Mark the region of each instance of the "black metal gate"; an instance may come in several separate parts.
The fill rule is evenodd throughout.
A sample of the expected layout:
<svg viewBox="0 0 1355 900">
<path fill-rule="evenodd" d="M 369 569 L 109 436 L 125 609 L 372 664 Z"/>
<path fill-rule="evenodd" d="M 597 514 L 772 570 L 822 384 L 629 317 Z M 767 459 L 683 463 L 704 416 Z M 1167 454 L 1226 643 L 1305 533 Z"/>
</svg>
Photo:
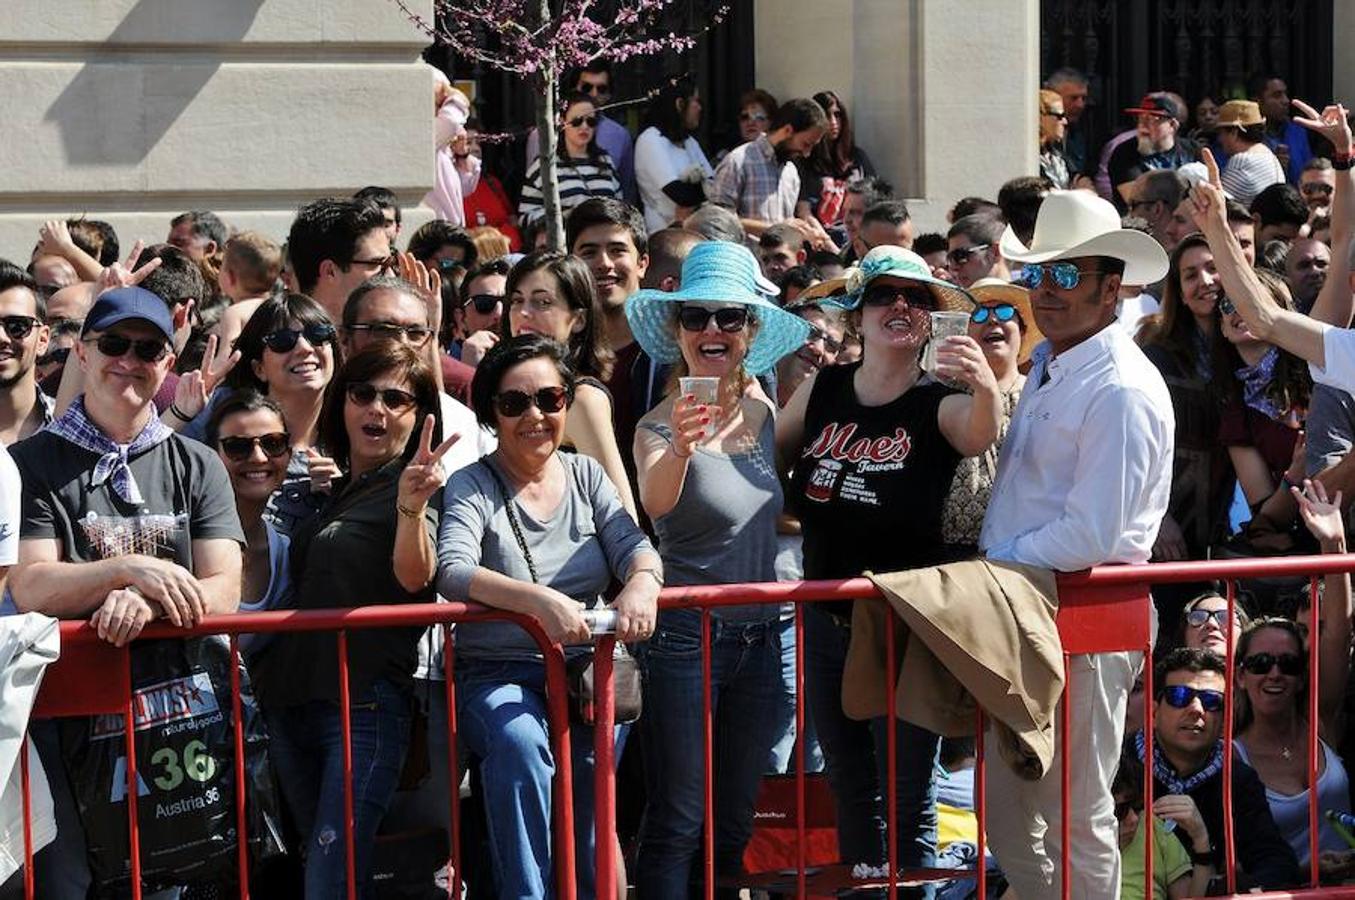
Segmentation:
<svg viewBox="0 0 1355 900">
<path fill-rule="evenodd" d="M 1121 112 L 1150 90 L 1172 90 L 1182 95 L 1193 110 L 1196 101 L 1207 94 L 1223 99 L 1245 96 L 1246 79 L 1256 72 L 1272 72 L 1286 79 L 1291 94 L 1322 106 L 1332 95 L 1333 0 L 1042 0 L 1040 46 L 1042 75 L 1066 65 L 1082 70 L 1091 77 L 1091 146 L 1096 146 L 1129 124 Z"/>
</svg>

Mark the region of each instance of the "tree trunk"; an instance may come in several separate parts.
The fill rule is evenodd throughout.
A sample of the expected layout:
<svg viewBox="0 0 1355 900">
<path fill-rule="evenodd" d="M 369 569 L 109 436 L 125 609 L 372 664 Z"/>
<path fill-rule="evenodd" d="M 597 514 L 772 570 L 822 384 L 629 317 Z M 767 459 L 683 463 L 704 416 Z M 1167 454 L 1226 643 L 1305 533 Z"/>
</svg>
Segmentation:
<svg viewBox="0 0 1355 900">
<path fill-rule="evenodd" d="M 542 70 L 543 76 L 542 93 L 537 105 L 537 127 L 539 138 L 540 185 L 543 198 L 544 221 L 548 249 L 566 251 L 563 217 L 560 207 L 557 156 L 558 132 L 555 119 L 558 86 L 553 53 L 543 60 Z M 538 0 L 539 21 L 543 23 L 549 21 L 552 15 L 549 0 Z"/>
</svg>

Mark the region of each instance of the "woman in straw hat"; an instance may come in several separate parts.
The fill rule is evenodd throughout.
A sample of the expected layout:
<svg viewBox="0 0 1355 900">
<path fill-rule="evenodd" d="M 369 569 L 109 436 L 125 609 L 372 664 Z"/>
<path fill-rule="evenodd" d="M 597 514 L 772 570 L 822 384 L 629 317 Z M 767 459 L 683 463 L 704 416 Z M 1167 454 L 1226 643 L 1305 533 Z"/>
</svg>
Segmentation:
<svg viewBox="0 0 1355 900">
<path fill-rule="evenodd" d="M 668 397 L 638 423 L 635 451 L 640 500 L 654 525 L 670 585 L 775 581 L 776 523 L 784 500 L 775 464 L 774 405 L 754 379 L 806 342 L 810 324 L 772 304 L 760 291 L 757 262 L 745 246 L 707 241 L 694 247 L 683 264 L 681 288 L 674 292 L 643 290 L 627 300 L 625 312 L 635 337 L 653 360 L 675 366 Z M 695 609 L 663 610 L 647 649 L 646 710 L 639 726 L 646 759 L 648 803 L 641 832 L 636 877 L 642 897 L 685 899 L 693 871 L 699 867 L 702 838 L 704 776 L 702 760 L 702 614 Z M 794 708 L 782 691 L 782 645 L 792 635 L 793 621 L 782 622 L 778 605 L 725 606 L 712 613 L 710 653 L 715 744 L 715 863 L 717 876 L 737 875 L 752 828 L 753 804 L 775 741 L 789 728 Z M 700 379 L 712 395 L 700 396 L 686 377 Z"/>
<path fill-rule="evenodd" d="M 1019 369 L 1028 362 L 1032 350 L 1044 338 L 1035 324 L 1028 289 L 999 278 L 984 278 L 973 283 L 968 289 L 976 304 L 969 325 L 969 336 L 979 344 L 996 380 L 1001 397 L 1001 419 L 997 441 L 981 454 L 961 460 L 944 505 L 942 522 L 943 538 L 953 559 L 964 559 L 976 557 L 979 535 L 994 482 L 1000 450 L 1026 379 Z"/>
<path fill-rule="evenodd" d="M 940 383 L 923 383 L 919 357 L 929 334 L 932 310 L 973 311 L 973 302 L 966 291 L 933 276 L 927 262 L 908 250 L 890 245 L 871 249 L 851 279 L 849 301 L 859 319 L 864 351 L 860 363 L 824 368 L 804 384 L 783 411 L 777 427 L 777 444 L 783 461 L 793 466 L 790 492 L 803 525 L 806 578 L 856 577 L 868 569 L 886 571 L 942 561 L 941 508 L 960 458 L 984 452 L 997 436 L 1001 403 L 996 379 L 972 336 L 949 337 L 939 346 L 935 375 L 964 383 L 974 392 L 966 396 Z M 887 784 L 884 751 L 890 719 L 861 722 L 848 719 L 842 711 L 841 684 L 850 631 L 850 603 L 811 604 L 805 615 L 807 701 L 822 745 L 837 804 L 840 853 L 844 861 L 879 866 L 888 859 L 882 786 Z M 940 736 L 908 723 L 896 720 L 897 746 L 897 822 L 892 830 L 903 867 L 929 865 L 935 857 L 936 823 L 934 771 Z"/>
</svg>

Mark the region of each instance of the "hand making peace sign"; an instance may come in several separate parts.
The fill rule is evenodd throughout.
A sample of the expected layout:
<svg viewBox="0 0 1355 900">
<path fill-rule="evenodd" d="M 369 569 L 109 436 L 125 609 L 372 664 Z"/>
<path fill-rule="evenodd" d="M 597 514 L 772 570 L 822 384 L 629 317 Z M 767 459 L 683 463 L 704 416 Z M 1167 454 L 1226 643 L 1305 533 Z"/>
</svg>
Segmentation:
<svg viewBox="0 0 1355 900">
<path fill-rule="evenodd" d="M 397 504 L 405 509 L 422 511 L 431 495 L 444 483 L 446 475 L 440 460 L 460 439 L 460 434 L 453 434 L 432 450 L 431 443 L 435 425 L 435 417 L 430 413 L 425 419 L 421 433 L 418 451 L 406 466 L 400 478 L 397 499 Z"/>
</svg>

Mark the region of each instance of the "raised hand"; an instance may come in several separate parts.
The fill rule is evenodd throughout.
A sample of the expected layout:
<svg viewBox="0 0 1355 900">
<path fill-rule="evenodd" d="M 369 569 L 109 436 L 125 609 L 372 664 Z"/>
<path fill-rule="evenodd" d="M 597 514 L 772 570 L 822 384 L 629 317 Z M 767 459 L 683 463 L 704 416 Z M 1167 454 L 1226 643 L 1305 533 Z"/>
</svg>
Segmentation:
<svg viewBox="0 0 1355 900">
<path fill-rule="evenodd" d="M 1342 492 L 1338 489 L 1334 496 L 1329 497 L 1325 487 L 1320 481 L 1304 478 L 1302 490 L 1296 486 L 1291 486 L 1290 491 L 1298 504 L 1300 513 L 1305 525 L 1313 536 L 1324 546 L 1333 545 L 1344 540 L 1344 526 L 1342 516 Z"/>
<path fill-rule="evenodd" d="M 311 451 L 308 455 L 308 471 L 312 492 L 319 493 L 329 493 L 332 489 L 334 480 L 342 476 L 342 472 L 334 459 Z"/>
<path fill-rule="evenodd" d="M 480 330 L 470 335 L 463 340 L 461 361 L 470 366 L 474 367 L 500 340 L 500 334 L 487 330 Z"/>
<path fill-rule="evenodd" d="M 436 423 L 434 415 L 430 414 L 425 417 L 421 433 L 418 450 L 402 472 L 398 486 L 397 503 L 404 509 L 422 511 L 431 495 L 445 482 L 446 474 L 441 462 L 442 457 L 460 440 L 460 434 L 452 434 L 434 449 L 430 446 Z"/>
<path fill-rule="evenodd" d="M 137 263 L 144 248 L 144 241 L 138 240 L 133 246 L 125 263 L 115 262 L 102 270 L 97 281 L 97 295 L 118 288 L 139 285 L 147 276 L 161 265 L 162 259 L 155 258 L 138 268 Z"/>
<path fill-rule="evenodd" d="M 436 333 L 440 330 L 442 309 L 441 296 L 441 278 L 436 266 L 427 266 L 408 252 L 398 253 L 399 266 L 399 277 L 414 287 L 426 304 L 429 326 Z"/>
<path fill-rule="evenodd" d="M 198 369 L 185 372 L 176 386 L 173 409 L 191 419 L 199 414 L 205 407 L 209 398 L 225 376 L 239 360 L 241 355 L 238 349 L 232 351 L 230 355 L 219 361 L 216 357 L 219 338 L 215 335 L 209 335 L 202 361 Z"/>
<path fill-rule="evenodd" d="M 986 389 L 997 391 L 996 379 L 978 343 L 968 335 L 953 335 L 942 339 L 936 351 L 936 375 L 942 378 L 963 383 L 976 391 Z"/>
<path fill-rule="evenodd" d="M 75 246 L 71 238 L 68 225 L 65 220 L 48 220 L 40 227 L 39 253 L 46 255 L 54 255 L 66 257 L 71 249 Z"/>
<path fill-rule="evenodd" d="M 1305 102 L 1295 98 L 1290 103 L 1304 115 L 1293 117 L 1293 121 L 1321 135 L 1333 145 L 1337 154 L 1346 155 L 1352 151 L 1352 132 L 1348 121 L 1346 108 L 1340 104 L 1327 105 L 1320 114 Z"/>
<path fill-rule="evenodd" d="M 674 453 L 681 458 L 689 457 L 697 445 L 708 439 L 713 430 L 708 427 L 712 420 L 712 407 L 697 401 L 694 395 L 687 394 L 678 397 L 674 403 L 670 419 L 670 426 L 672 430 L 672 445 Z"/>
<path fill-rule="evenodd" d="M 1190 212 L 1193 220 L 1199 230 L 1208 236 L 1213 229 L 1217 234 L 1217 229 L 1227 230 L 1226 207 L 1226 196 L 1222 187 L 1219 167 L 1211 151 L 1204 147 L 1201 151 L 1201 160 L 1207 169 L 1207 180 L 1195 185 L 1190 192 L 1191 205 Z"/>
</svg>

